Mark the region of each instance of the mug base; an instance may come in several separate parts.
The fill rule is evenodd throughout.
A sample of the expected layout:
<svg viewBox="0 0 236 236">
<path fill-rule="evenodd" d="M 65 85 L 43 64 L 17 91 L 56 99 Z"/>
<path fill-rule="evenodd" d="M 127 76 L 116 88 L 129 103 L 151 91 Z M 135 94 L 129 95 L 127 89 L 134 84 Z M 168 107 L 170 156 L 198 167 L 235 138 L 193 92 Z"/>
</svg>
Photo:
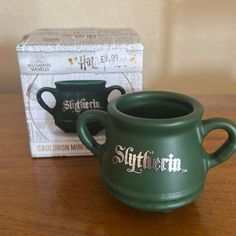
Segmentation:
<svg viewBox="0 0 236 236">
<path fill-rule="evenodd" d="M 59 122 L 55 121 L 55 125 L 59 127 L 60 129 L 66 133 L 75 133 L 76 131 L 75 123 L 73 122 Z"/>
<path fill-rule="evenodd" d="M 106 190 L 116 199 L 121 202 L 129 206 L 143 211 L 150 212 L 159 212 L 168 213 L 185 206 L 191 203 L 198 198 L 202 191 L 204 186 L 202 186 L 191 193 L 186 195 L 183 195 L 183 197 L 179 197 L 176 199 L 173 198 L 172 200 L 169 199 L 165 201 L 161 200 L 158 200 L 158 196 L 154 202 L 154 200 L 150 201 L 150 200 L 139 199 L 136 197 L 132 197 L 118 191 L 113 188 L 104 182 Z"/>
<path fill-rule="evenodd" d="M 71 121 L 65 122 L 66 121 L 61 122 L 55 121 L 55 125 L 59 127 L 60 129 L 66 133 L 76 133 L 76 123 L 74 122 L 69 122 Z M 88 128 L 91 134 L 94 135 L 98 134 L 103 128 L 99 123 L 97 123 L 93 122 L 95 123 L 90 123 L 88 126 Z"/>
</svg>

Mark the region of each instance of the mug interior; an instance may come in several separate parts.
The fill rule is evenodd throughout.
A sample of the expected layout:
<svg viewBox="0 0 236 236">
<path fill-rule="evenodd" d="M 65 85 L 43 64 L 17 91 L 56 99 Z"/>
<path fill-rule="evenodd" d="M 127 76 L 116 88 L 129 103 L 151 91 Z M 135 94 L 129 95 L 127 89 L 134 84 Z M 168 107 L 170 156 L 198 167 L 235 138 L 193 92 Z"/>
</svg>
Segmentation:
<svg viewBox="0 0 236 236">
<path fill-rule="evenodd" d="M 177 98 L 173 96 L 169 95 L 163 96 L 163 94 L 158 95 L 158 92 L 155 96 L 130 96 L 130 99 L 122 101 L 122 99 L 116 104 L 116 108 L 121 112 L 127 115 L 139 118 L 154 119 L 167 119 L 176 118 L 180 117 L 185 116 L 193 112 L 194 110 L 193 104 L 183 99 Z"/>
</svg>

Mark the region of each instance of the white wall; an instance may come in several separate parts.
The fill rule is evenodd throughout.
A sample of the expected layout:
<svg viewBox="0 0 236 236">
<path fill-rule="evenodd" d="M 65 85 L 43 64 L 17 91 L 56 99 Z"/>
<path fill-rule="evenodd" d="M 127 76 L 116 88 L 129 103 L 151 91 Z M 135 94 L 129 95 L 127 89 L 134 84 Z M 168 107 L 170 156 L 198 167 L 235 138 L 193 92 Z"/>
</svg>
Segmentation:
<svg viewBox="0 0 236 236">
<path fill-rule="evenodd" d="M 132 27 L 139 33 L 145 46 L 144 67 L 144 89 L 165 89 L 181 91 L 186 91 L 190 93 L 235 93 L 236 83 L 236 2 L 232 0 L 121 0 L 49 0 L 10 0 L 0 0 L 0 92 L 19 92 L 19 75 L 15 47 L 23 35 L 37 28 L 64 27 Z"/>
</svg>

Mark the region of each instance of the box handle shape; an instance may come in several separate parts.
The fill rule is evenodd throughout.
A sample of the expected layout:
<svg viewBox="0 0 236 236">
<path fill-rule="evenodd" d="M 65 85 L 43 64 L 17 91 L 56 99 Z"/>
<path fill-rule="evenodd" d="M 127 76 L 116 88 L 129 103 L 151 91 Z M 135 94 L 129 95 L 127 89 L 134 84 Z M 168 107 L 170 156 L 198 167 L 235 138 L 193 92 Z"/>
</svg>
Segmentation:
<svg viewBox="0 0 236 236">
<path fill-rule="evenodd" d="M 44 88 L 39 89 L 37 92 L 36 96 L 38 101 L 41 106 L 51 114 L 53 115 L 55 112 L 56 108 L 54 107 L 52 108 L 47 105 L 44 101 L 42 97 L 42 94 L 45 92 L 50 92 L 55 98 L 56 99 L 57 90 L 54 88 L 46 87 L 42 87 Z"/>
<path fill-rule="evenodd" d="M 109 87 L 108 87 L 105 89 L 106 97 L 108 97 L 110 93 L 114 90 L 118 90 L 122 93 L 120 94 L 125 94 L 126 93 L 123 87 L 122 87 L 118 85 L 114 85 Z"/>
</svg>

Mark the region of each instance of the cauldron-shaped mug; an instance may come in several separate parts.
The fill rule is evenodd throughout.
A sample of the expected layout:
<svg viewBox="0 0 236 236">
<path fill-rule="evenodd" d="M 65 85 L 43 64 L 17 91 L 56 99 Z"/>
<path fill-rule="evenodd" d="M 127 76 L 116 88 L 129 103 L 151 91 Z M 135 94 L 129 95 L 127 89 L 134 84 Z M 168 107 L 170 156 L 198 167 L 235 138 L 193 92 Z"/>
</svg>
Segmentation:
<svg viewBox="0 0 236 236">
<path fill-rule="evenodd" d="M 155 92 L 139 92 L 131 94 L 127 94 L 111 101 L 108 106 L 108 112 L 98 111 L 92 110 L 84 112 L 79 118 L 77 122 L 77 131 L 81 140 L 88 149 L 99 159 L 101 176 L 107 190 L 116 198 L 122 202 L 136 208 L 148 211 L 159 211 L 168 212 L 190 203 L 196 199 L 202 191 L 204 186 L 206 176 L 209 169 L 219 164 L 229 158 L 236 151 L 236 128 L 235 123 L 229 120 L 221 118 L 214 118 L 206 120 L 201 120 L 203 113 L 203 107 L 199 102 L 192 98 L 184 95 L 170 92 Z M 202 145 L 205 136 L 214 129 L 223 129 L 228 133 L 228 137 L 224 144 L 212 153 L 207 153 L 204 149 Z M 87 124 L 92 121 L 97 121 L 105 128 L 106 140 L 104 144 L 97 143 L 91 135 L 87 128 Z"/>
<path fill-rule="evenodd" d="M 85 110 L 92 109 L 107 110 L 108 98 L 109 94 L 114 90 L 119 90 L 123 95 L 126 91 L 120 86 L 116 85 L 108 87 L 105 87 L 106 81 L 100 80 L 69 80 L 65 81 L 61 81 L 55 82 L 56 88 L 46 87 L 39 89 L 36 96 L 39 104 L 53 116 L 56 125 L 65 132 L 76 132 L 76 121 L 79 115 L 85 111 Z M 50 92 L 55 97 L 56 103 L 54 107 L 52 108 L 47 105 L 42 98 L 42 94 L 45 92 Z M 95 122 L 90 122 L 89 127 L 90 131 L 94 134 L 101 130 L 101 126 Z"/>
</svg>

